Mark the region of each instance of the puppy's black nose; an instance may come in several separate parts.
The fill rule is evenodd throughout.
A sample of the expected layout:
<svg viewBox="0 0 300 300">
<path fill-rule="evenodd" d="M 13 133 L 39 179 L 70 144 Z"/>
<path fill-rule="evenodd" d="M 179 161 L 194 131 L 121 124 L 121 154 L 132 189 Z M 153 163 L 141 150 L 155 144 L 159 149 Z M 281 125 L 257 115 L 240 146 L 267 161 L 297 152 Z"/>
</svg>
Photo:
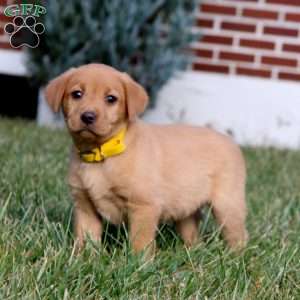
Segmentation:
<svg viewBox="0 0 300 300">
<path fill-rule="evenodd" d="M 88 111 L 81 114 L 81 119 L 86 125 L 90 125 L 90 124 L 94 123 L 94 122 L 96 119 L 96 114 L 93 112 Z"/>
</svg>

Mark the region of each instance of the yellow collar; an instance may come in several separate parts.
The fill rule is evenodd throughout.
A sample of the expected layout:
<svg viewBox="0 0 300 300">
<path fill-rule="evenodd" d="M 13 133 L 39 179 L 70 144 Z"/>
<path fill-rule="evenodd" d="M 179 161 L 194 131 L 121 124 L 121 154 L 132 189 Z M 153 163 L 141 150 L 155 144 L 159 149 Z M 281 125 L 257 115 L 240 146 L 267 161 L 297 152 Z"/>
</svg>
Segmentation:
<svg viewBox="0 0 300 300">
<path fill-rule="evenodd" d="M 88 162 L 90 163 L 103 161 L 105 158 L 113 156 L 120 154 L 125 151 L 126 147 L 124 143 L 124 139 L 126 131 L 126 127 L 125 127 L 116 135 L 106 142 L 100 146 L 91 150 L 92 151 L 86 152 L 79 152 L 79 154 L 81 158 L 84 162 Z"/>
</svg>

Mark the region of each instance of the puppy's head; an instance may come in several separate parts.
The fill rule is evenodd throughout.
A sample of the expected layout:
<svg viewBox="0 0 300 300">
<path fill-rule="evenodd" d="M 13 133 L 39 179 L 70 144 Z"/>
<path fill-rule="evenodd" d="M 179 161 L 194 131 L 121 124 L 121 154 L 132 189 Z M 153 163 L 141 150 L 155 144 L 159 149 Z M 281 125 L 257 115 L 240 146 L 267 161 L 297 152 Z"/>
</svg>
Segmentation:
<svg viewBox="0 0 300 300">
<path fill-rule="evenodd" d="M 138 115 L 144 111 L 148 101 L 148 96 L 144 89 L 128 75 L 120 72 L 108 66 L 100 64 L 91 64 L 76 68 L 71 69 L 51 81 L 46 88 L 45 93 L 48 103 L 53 110 L 57 112 L 62 108 L 67 126 L 73 137 L 83 139 L 96 140 L 108 138 L 119 128 L 128 121 L 133 121 Z"/>
</svg>

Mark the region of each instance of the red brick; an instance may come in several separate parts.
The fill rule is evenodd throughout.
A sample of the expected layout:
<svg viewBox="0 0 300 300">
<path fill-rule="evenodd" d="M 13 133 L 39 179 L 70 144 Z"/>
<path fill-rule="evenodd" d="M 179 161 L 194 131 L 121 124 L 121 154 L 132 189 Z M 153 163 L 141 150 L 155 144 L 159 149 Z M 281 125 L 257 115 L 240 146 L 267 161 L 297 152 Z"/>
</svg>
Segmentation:
<svg viewBox="0 0 300 300">
<path fill-rule="evenodd" d="M 226 36 L 210 35 L 204 35 L 201 40 L 201 42 L 206 43 L 219 44 L 228 45 L 232 45 L 233 41 L 233 38 L 231 37 Z"/>
<path fill-rule="evenodd" d="M 241 67 L 237 67 L 236 69 L 236 73 L 239 75 L 244 75 L 258 77 L 270 78 L 271 76 L 271 71 L 269 70 L 261 69 L 257 69 Z"/>
<path fill-rule="evenodd" d="M 292 52 L 299 52 L 300 54 L 300 44 L 283 44 L 283 51 Z"/>
<path fill-rule="evenodd" d="M 277 35 L 284 36 L 297 37 L 298 35 L 298 29 L 286 28 L 271 26 L 265 26 L 264 29 L 264 33 L 266 34 Z"/>
<path fill-rule="evenodd" d="M 236 8 L 231 6 L 227 6 L 210 4 L 203 4 L 199 7 L 201 7 L 201 11 L 206 13 L 210 13 L 228 15 L 235 15 L 236 13 Z"/>
<path fill-rule="evenodd" d="M 10 22 L 14 19 L 12 17 L 8 17 L 6 16 L 2 13 L 0 13 L 0 21 L 3 22 Z"/>
<path fill-rule="evenodd" d="M 213 26 L 213 20 L 211 19 L 204 19 L 200 18 L 202 19 L 197 19 L 197 23 L 196 21 L 197 26 L 202 27 L 208 28 L 212 28 Z"/>
<path fill-rule="evenodd" d="M 287 21 L 296 22 L 300 22 L 300 14 L 294 13 L 287 13 L 285 17 L 286 22 Z"/>
<path fill-rule="evenodd" d="M 229 73 L 229 66 L 223 65 L 215 65 L 203 63 L 194 63 L 193 65 L 193 69 L 196 70 L 208 72 L 226 73 Z"/>
<path fill-rule="evenodd" d="M 274 42 L 258 40 L 248 39 L 241 39 L 240 41 L 240 45 L 241 47 L 245 47 L 261 49 L 265 49 L 272 50 L 275 48 L 275 44 Z"/>
<path fill-rule="evenodd" d="M 9 43 L 10 42 L 2 42 L 1 40 L 0 45 L 0 49 L 13 49 Z"/>
<path fill-rule="evenodd" d="M 276 20 L 278 17 L 278 12 L 269 10 L 253 9 L 252 9 L 247 8 L 243 10 L 243 16 L 247 17 L 263 19 L 269 19 Z"/>
<path fill-rule="evenodd" d="M 295 73 L 283 72 L 279 72 L 278 77 L 280 79 L 289 80 L 300 81 L 300 73 Z"/>
<path fill-rule="evenodd" d="M 208 49 L 194 49 L 196 48 L 192 49 L 193 53 L 198 56 L 200 57 L 211 58 L 212 58 L 213 54 L 213 51 Z"/>
<path fill-rule="evenodd" d="M 261 61 L 263 64 L 274 65 L 282 66 L 297 67 L 297 60 L 295 59 L 289 59 L 280 57 L 268 56 L 263 56 L 261 60 Z"/>
<path fill-rule="evenodd" d="M 250 62 L 254 62 L 254 55 L 250 55 L 241 53 L 230 52 L 226 51 L 221 51 L 219 57 L 221 59 L 228 60 L 239 61 Z"/>
<path fill-rule="evenodd" d="M 266 3 L 273 4 L 285 5 L 300 6 L 300 1 L 298 0 L 266 0 Z"/>
<path fill-rule="evenodd" d="M 255 32 L 256 30 L 256 26 L 253 24 L 240 23 L 234 22 L 222 22 L 221 27 L 222 29 L 229 30 L 237 31 L 250 32 Z"/>
</svg>

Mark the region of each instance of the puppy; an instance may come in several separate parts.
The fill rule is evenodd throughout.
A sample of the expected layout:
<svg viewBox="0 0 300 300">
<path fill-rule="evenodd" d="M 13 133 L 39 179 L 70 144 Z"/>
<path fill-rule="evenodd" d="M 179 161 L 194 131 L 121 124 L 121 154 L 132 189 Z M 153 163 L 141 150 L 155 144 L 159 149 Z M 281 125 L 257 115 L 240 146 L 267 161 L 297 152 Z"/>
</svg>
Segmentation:
<svg viewBox="0 0 300 300">
<path fill-rule="evenodd" d="M 104 218 L 115 225 L 125 221 L 129 223 L 131 245 L 136 253 L 148 247 L 152 249 L 159 222 L 174 221 L 179 234 L 188 247 L 197 242 L 198 228 L 198 209 L 205 204 L 211 205 L 215 218 L 222 228 L 222 232 L 230 247 L 235 248 L 246 245 L 247 239 L 247 231 L 245 227 L 246 210 L 245 199 L 245 164 L 240 150 L 228 137 L 206 128 L 179 125 L 160 126 L 147 124 L 136 118 L 143 112 L 148 102 L 148 97 L 143 87 L 126 74 L 102 64 L 90 64 L 69 70 L 50 82 L 45 90 L 46 98 L 51 108 L 56 112 L 62 108 L 66 124 L 74 143 L 68 179 L 75 206 L 75 233 L 79 247 L 83 246 L 86 234 L 95 240 L 100 240 L 103 228 L 102 222 Z"/>
</svg>

